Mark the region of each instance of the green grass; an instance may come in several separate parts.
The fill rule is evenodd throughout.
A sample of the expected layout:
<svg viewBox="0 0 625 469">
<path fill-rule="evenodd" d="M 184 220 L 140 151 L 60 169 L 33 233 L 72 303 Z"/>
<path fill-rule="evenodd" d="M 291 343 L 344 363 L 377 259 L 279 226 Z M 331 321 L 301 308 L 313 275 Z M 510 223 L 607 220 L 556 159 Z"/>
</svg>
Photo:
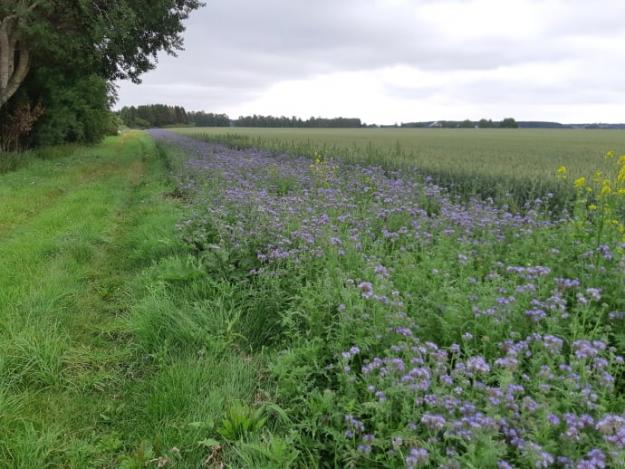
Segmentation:
<svg viewBox="0 0 625 469">
<path fill-rule="evenodd" d="M 555 178 L 555 170 L 564 164 L 572 177 L 591 174 L 595 169 L 604 167 L 603 157 L 608 150 L 615 150 L 620 154 L 625 153 L 625 131 L 583 130 L 493 129 L 277 129 L 251 128 L 179 128 L 176 132 L 207 140 L 223 142 L 239 148 L 256 147 L 298 155 L 312 156 L 316 154 L 342 158 L 351 161 L 402 169 L 414 169 L 463 196 L 478 195 L 491 198 L 521 207 L 527 202 L 550 193 L 559 195 L 551 201 L 556 209 L 571 201 L 572 193 L 561 186 Z"/>
<path fill-rule="evenodd" d="M 24 167 L 36 160 L 50 160 L 67 156 L 77 149 L 78 145 L 68 144 L 53 146 L 39 148 L 22 152 L 4 152 L 0 151 L 0 174 L 4 174 Z"/>
<path fill-rule="evenodd" d="M 144 133 L 127 133 L 91 148 L 76 147 L 69 155 L 45 161 L 34 160 L 26 167 L 0 177 L 0 390 L 0 467 L 38 468 L 49 467 L 144 467 L 148 461 L 168 457 L 197 465 L 211 450 L 196 444 L 206 437 L 206 422 L 219 422 L 231 402 L 252 400 L 258 385 L 259 357 L 241 357 L 228 346 L 229 305 L 213 300 L 216 289 L 225 288 L 204 277 L 193 276 L 193 265 L 174 228 L 182 213 L 180 202 L 173 196 L 169 170 L 178 167 Z"/>
</svg>

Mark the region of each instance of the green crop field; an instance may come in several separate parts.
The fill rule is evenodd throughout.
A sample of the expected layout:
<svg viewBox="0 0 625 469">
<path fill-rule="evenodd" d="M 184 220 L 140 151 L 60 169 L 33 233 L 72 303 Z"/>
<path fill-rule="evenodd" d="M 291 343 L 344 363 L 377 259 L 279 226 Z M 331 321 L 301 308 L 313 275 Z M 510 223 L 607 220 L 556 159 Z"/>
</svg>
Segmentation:
<svg viewBox="0 0 625 469">
<path fill-rule="evenodd" d="M 625 152 L 625 131 L 581 130 L 487 129 L 292 129 L 240 128 L 178 128 L 177 132 L 206 140 L 223 142 L 239 148 L 256 147 L 298 155 L 313 156 L 319 154 L 373 165 L 414 169 L 442 185 L 453 188 L 462 195 L 477 194 L 520 206 L 534 198 L 556 193 L 562 197 L 553 199 L 556 206 L 563 206 L 563 199 L 571 200 L 571 193 L 563 191 L 555 177 L 557 168 L 565 165 L 571 178 L 592 174 L 596 169 L 608 169 L 603 157 L 610 150 Z"/>
<path fill-rule="evenodd" d="M 586 174 L 601 163 L 601 157 L 609 150 L 625 153 L 625 131 L 585 130 L 491 129 L 292 129 L 241 128 L 187 128 L 176 130 L 187 135 L 212 137 L 227 135 L 236 135 L 248 138 L 254 143 L 264 147 L 300 150 L 300 154 L 305 152 L 306 144 L 339 155 L 364 160 L 371 163 L 396 162 L 413 164 L 428 170 L 446 170 L 475 172 L 505 176 L 552 177 L 557 167 L 564 164 L 574 174 Z"/>
</svg>

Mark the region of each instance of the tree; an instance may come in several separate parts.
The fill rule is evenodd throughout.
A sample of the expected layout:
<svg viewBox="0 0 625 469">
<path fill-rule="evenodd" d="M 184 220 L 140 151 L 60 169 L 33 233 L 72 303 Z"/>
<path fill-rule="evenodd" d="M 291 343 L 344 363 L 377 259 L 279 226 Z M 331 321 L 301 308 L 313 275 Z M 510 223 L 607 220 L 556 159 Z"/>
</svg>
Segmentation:
<svg viewBox="0 0 625 469">
<path fill-rule="evenodd" d="M 501 121 L 500 126 L 502 128 L 518 128 L 519 126 L 517 122 L 516 122 L 514 118 L 506 118 Z"/>
<path fill-rule="evenodd" d="M 18 2 L 10 11 L 6 0 L 2 0 L 0 4 L 0 110 L 15 93 L 28 73 L 30 66 L 30 56 L 29 49 L 25 44 L 21 29 L 21 22 L 26 17 L 37 7 L 39 2 L 35 2 L 29 5 L 24 2 Z"/>
<path fill-rule="evenodd" d="M 0 110 L 22 85 L 30 69 L 43 65 L 73 70 L 80 69 L 86 74 L 94 74 L 107 81 L 123 79 L 130 79 L 138 83 L 141 73 L 154 68 L 157 52 L 162 51 L 175 55 L 182 47 L 183 22 L 193 10 L 202 5 L 200 0 L 26 0 L 0 0 Z"/>
</svg>

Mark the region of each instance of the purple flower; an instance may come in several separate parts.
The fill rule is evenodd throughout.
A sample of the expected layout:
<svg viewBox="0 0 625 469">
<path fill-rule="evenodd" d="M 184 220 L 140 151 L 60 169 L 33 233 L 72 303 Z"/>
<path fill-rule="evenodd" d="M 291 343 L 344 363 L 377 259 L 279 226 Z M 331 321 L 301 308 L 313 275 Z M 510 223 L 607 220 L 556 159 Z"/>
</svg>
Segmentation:
<svg viewBox="0 0 625 469">
<path fill-rule="evenodd" d="M 362 297 L 368 299 L 372 297 L 373 295 L 373 287 L 372 283 L 364 281 L 358 284 L 358 288 L 360 289 L 362 293 Z"/>
<path fill-rule="evenodd" d="M 487 374 L 490 370 L 490 366 L 486 362 L 483 357 L 479 356 L 469 358 L 467 362 L 467 369 L 475 373 L 480 374 Z"/>
<path fill-rule="evenodd" d="M 426 413 L 422 416 L 421 421 L 425 426 L 432 430 L 440 430 L 445 427 L 446 421 L 443 416 L 439 415 Z"/>
<path fill-rule="evenodd" d="M 374 268 L 374 270 L 375 274 L 380 276 L 380 277 L 384 278 L 388 277 L 389 273 L 387 269 L 384 266 L 380 265 L 376 265 Z"/>
<path fill-rule="evenodd" d="M 357 448 L 357 451 L 363 454 L 367 454 L 371 453 L 371 445 L 364 444 L 360 444 Z"/>
<path fill-rule="evenodd" d="M 411 448 L 409 455 L 405 458 L 406 469 L 414 469 L 417 465 L 425 463 L 429 459 L 429 454 L 427 450 L 423 448 Z"/>
<path fill-rule="evenodd" d="M 586 292 L 590 297 L 592 299 L 598 302 L 601 298 L 601 289 L 595 288 L 588 288 L 587 287 Z"/>
</svg>

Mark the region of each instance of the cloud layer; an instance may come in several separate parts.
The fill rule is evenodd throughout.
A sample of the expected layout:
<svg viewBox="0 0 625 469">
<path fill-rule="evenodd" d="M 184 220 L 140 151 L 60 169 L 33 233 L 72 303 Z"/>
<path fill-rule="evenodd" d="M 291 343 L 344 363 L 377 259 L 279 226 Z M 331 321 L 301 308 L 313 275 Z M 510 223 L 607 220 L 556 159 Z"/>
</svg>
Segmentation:
<svg viewBox="0 0 625 469">
<path fill-rule="evenodd" d="M 186 49 L 177 58 L 162 56 L 156 70 L 145 75 L 143 85 L 121 84 L 119 105 L 161 102 L 234 115 L 254 113 L 295 115 L 354 116 L 381 123 L 414 120 L 516 116 L 520 119 L 550 119 L 564 121 L 625 121 L 625 57 L 621 51 L 625 38 L 625 3 L 620 1 L 542 0 L 317 0 L 313 2 L 306 0 L 208 0 L 207 6 L 190 17 L 185 37 Z"/>
</svg>

